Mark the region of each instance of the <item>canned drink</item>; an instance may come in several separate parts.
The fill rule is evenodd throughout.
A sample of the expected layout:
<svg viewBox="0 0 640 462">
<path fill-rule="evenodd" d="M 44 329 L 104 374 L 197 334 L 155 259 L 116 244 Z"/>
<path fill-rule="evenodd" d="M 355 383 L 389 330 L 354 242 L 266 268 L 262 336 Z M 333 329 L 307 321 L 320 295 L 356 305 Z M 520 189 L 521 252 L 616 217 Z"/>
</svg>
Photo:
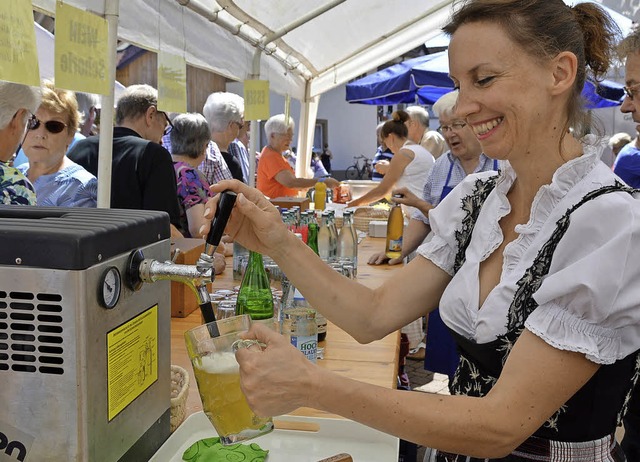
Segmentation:
<svg viewBox="0 0 640 462">
<path fill-rule="evenodd" d="M 318 342 L 316 316 L 315 310 L 306 308 L 292 308 L 284 311 L 282 329 L 282 334 L 288 336 L 292 345 L 302 352 L 309 360 L 315 363 L 317 358 L 317 347 Z"/>
</svg>

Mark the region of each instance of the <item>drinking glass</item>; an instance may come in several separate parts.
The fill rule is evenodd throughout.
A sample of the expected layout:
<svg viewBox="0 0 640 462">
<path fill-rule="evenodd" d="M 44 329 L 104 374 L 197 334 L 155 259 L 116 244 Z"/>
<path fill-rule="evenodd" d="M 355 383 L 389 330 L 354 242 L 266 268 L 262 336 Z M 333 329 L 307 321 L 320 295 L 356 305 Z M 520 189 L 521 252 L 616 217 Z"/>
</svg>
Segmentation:
<svg viewBox="0 0 640 462">
<path fill-rule="evenodd" d="M 247 347 L 258 343 L 254 340 L 241 340 L 241 334 L 249 329 L 251 322 L 249 315 L 241 315 L 215 321 L 220 335 L 214 338 L 211 333 L 216 331 L 207 324 L 191 329 L 184 334 L 189 356 L 192 363 L 204 411 L 220 437 L 221 443 L 225 445 L 233 444 L 265 434 L 273 430 L 273 422 L 271 418 L 261 418 L 255 415 L 249 407 L 240 387 L 239 367 L 235 357 L 236 348 Z"/>
</svg>

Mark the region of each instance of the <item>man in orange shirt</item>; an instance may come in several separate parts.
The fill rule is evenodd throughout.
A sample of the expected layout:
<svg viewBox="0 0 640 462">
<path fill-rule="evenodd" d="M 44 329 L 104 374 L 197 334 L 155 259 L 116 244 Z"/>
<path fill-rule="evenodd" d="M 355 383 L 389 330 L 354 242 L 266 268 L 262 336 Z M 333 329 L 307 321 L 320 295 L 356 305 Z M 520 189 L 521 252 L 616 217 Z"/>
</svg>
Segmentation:
<svg viewBox="0 0 640 462">
<path fill-rule="evenodd" d="M 330 177 L 318 179 L 310 178 L 297 178 L 294 171 L 282 154 L 289 149 L 293 137 L 294 123 L 292 118 L 285 122 L 285 114 L 278 114 L 270 118 L 265 124 L 265 132 L 269 143 L 263 149 L 258 163 L 257 178 L 257 188 L 269 198 L 296 196 L 299 190 L 305 190 L 315 186 L 317 181 L 324 182 L 329 189 L 339 185 L 338 181 Z"/>
</svg>

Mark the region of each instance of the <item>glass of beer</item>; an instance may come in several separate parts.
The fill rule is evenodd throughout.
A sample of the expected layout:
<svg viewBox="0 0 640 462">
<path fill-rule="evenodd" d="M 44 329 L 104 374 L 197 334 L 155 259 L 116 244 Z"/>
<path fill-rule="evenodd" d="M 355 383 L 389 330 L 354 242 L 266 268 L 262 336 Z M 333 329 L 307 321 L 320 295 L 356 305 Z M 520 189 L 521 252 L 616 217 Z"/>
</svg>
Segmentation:
<svg viewBox="0 0 640 462">
<path fill-rule="evenodd" d="M 185 339 L 189 356 L 192 363 L 204 411 L 217 432 L 223 445 L 233 444 L 265 434 L 273 430 L 273 422 L 271 418 L 261 418 L 255 415 L 249 407 L 240 386 L 239 366 L 235 358 L 235 350 L 240 347 L 247 347 L 258 342 L 251 340 L 242 340 L 240 335 L 249 329 L 251 321 L 249 315 L 242 315 L 215 321 L 220 335 L 214 337 L 211 333 L 216 331 L 207 324 L 202 325 L 185 332 Z"/>
</svg>

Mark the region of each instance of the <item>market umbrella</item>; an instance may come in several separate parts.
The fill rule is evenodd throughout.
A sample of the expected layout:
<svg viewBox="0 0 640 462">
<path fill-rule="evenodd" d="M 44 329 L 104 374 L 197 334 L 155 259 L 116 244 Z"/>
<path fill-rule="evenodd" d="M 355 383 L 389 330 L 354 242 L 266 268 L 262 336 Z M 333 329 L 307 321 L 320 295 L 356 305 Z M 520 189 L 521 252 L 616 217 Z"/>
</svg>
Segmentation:
<svg viewBox="0 0 640 462">
<path fill-rule="evenodd" d="M 409 104 L 421 103 L 426 104 L 433 104 L 438 98 L 452 90 L 454 86 L 448 74 L 448 61 L 447 50 L 415 58 L 394 65 L 350 83 L 346 87 L 346 100 L 351 103 L 383 105 L 404 103 Z M 620 105 L 624 97 L 622 85 L 605 80 L 598 83 L 587 81 L 583 91 L 586 108 L 593 109 Z"/>
</svg>

